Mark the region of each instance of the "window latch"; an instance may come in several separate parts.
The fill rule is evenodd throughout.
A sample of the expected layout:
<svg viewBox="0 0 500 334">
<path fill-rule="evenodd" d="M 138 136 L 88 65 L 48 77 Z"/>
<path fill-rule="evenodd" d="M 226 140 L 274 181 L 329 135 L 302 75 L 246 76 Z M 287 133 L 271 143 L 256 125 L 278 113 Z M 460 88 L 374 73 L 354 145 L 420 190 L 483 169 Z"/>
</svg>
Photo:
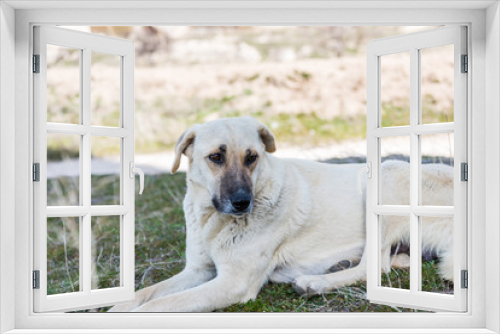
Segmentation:
<svg viewBox="0 0 500 334">
<path fill-rule="evenodd" d="M 139 179 L 140 185 L 139 195 L 143 195 L 142 194 L 144 187 L 144 172 L 139 168 L 134 166 L 134 162 L 132 160 L 129 164 L 129 177 L 132 179 L 134 179 L 136 173 L 137 174 L 139 175 Z"/>
<path fill-rule="evenodd" d="M 361 183 L 361 176 L 363 173 L 367 173 L 367 177 L 369 180 L 372 176 L 372 173 L 371 162 L 367 162 L 367 166 L 362 168 L 358 171 L 357 178 L 357 188 L 360 195 L 364 194 L 363 193 Z"/>
</svg>

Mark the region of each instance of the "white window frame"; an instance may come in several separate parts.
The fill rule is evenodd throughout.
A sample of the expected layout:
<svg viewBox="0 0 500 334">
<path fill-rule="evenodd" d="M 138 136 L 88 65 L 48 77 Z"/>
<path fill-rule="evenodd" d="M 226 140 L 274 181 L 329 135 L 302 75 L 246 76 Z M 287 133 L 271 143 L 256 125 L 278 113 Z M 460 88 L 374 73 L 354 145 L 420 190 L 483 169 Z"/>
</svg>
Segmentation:
<svg viewBox="0 0 500 334">
<path fill-rule="evenodd" d="M 40 72 L 33 76 L 34 104 L 34 162 L 40 163 L 39 180 L 33 186 L 34 213 L 33 217 L 34 237 L 34 270 L 39 270 L 39 289 L 34 290 L 34 308 L 36 312 L 80 310 L 100 306 L 108 306 L 133 300 L 135 295 L 134 241 L 135 237 L 135 182 L 132 170 L 134 165 L 134 46 L 131 41 L 49 26 L 35 26 L 34 31 L 34 53 L 39 55 Z M 80 124 L 47 123 L 47 96 L 46 92 L 47 78 L 47 64 L 46 49 L 49 44 L 75 49 L 80 51 Z M 76 217 L 79 221 L 79 252 L 80 256 L 79 271 L 80 290 L 75 292 L 47 295 L 47 217 Z M 79 188 L 80 192 L 79 205 L 71 206 L 47 206 L 47 133 L 74 135 L 80 136 L 79 165 Z M 120 287 L 93 290 L 91 286 L 92 270 L 91 248 L 92 216 L 119 216 Z M 120 118 L 118 127 L 99 126 L 91 123 L 91 59 L 93 51 L 119 58 Z M 91 205 L 91 136 L 114 138 L 119 139 L 120 155 L 120 198 L 118 205 Z"/>
<path fill-rule="evenodd" d="M 0 56 L 0 180 L 2 185 L 0 189 L 0 272 L 0 331 L 16 330 L 11 333 L 37 333 L 44 329 L 69 333 L 84 328 L 93 333 L 102 333 L 114 329 L 121 332 L 133 333 L 140 323 L 142 330 L 170 328 L 161 332 L 181 332 L 175 328 L 191 328 L 186 333 L 212 329 L 212 332 L 236 332 L 235 328 L 255 329 L 251 332 L 292 332 L 284 328 L 302 328 L 293 332 L 339 332 L 344 328 L 365 333 L 374 332 L 416 332 L 410 328 L 418 328 L 422 332 L 441 332 L 492 333 L 500 331 L 500 286 L 499 282 L 500 208 L 500 174 L 498 170 L 500 159 L 499 113 L 500 107 L 500 13 L 497 1 L 400 1 L 396 2 L 382 1 L 359 2 L 339 1 L 252 2 L 246 1 L 163 2 L 135 1 L 91 1 L 55 2 L 43 1 L 5 1 L 0 4 L 0 41 L 2 45 Z M 32 27 L 37 24 L 89 25 L 421 25 L 463 24 L 468 26 L 470 64 L 468 110 L 470 166 L 469 197 L 469 232 L 469 282 L 468 297 L 469 305 L 467 313 L 405 314 L 220 314 L 33 314 L 31 285 L 32 253 L 32 184 L 30 180 L 32 149 L 32 81 L 30 59 L 32 44 Z"/>
<path fill-rule="evenodd" d="M 467 73 L 461 73 L 461 55 L 467 54 L 466 31 L 465 26 L 451 26 L 395 36 L 372 41 L 367 46 L 367 162 L 371 168 L 372 177 L 367 179 L 366 220 L 367 246 L 367 298 L 376 303 L 414 307 L 418 309 L 455 311 L 462 312 L 467 310 L 467 289 L 461 288 L 460 280 L 461 270 L 466 270 L 468 250 L 466 246 L 467 218 L 467 182 L 462 182 L 460 164 L 467 163 L 467 130 L 466 126 L 467 104 Z M 427 124 L 422 122 L 421 99 L 422 84 L 421 79 L 421 50 L 451 44 L 453 48 L 454 106 L 454 122 Z M 451 217 L 453 226 L 453 269 L 455 287 L 453 295 L 421 291 L 422 283 L 421 271 L 422 265 L 421 255 L 422 236 L 420 219 L 425 216 L 436 217 Z M 448 134 L 455 133 L 453 155 L 456 167 L 454 169 L 454 204 L 450 206 L 422 206 L 421 145 L 421 135 L 430 134 Z M 410 254 L 418 254 L 410 257 L 410 289 L 392 288 L 381 286 L 381 246 L 382 220 L 389 215 L 408 216 L 410 235 Z M 395 54 L 408 51 L 410 63 L 409 122 L 408 126 L 382 127 L 381 122 L 382 116 L 381 97 L 384 93 L 381 86 L 381 69 L 384 56 Z M 410 145 L 409 192 L 409 205 L 384 205 L 381 201 L 381 140 L 391 136 L 406 136 Z"/>
</svg>

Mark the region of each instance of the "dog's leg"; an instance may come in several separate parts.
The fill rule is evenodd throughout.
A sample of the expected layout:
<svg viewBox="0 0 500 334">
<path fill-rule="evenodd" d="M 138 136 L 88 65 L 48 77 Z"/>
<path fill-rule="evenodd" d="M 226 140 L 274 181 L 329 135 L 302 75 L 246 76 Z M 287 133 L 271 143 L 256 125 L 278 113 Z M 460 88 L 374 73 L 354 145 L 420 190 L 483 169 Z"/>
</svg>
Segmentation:
<svg viewBox="0 0 500 334">
<path fill-rule="evenodd" d="M 301 295 L 311 295 L 325 293 L 341 287 L 354 284 L 358 281 L 362 280 L 366 280 L 366 271 L 367 267 L 366 260 L 366 252 L 364 252 L 360 262 L 356 267 L 324 275 L 304 275 L 296 277 L 293 286 L 296 292 Z"/>
<path fill-rule="evenodd" d="M 381 252 L 381 269 L 382 273 L 388 274 L 391 270 L 391 260 L 392 262 L 391 255 L 391 245 L 385 245 L 382 251 Z"/>
<path fill-rule="evenodd" d="M 239 302 L 245 302 L 255 297 L 266 279 L 268 262 L 261 258 L 262 261 L 255 261 L 259 259 L 246 257 L 248 258 L 241 258 L 242 262 L 233 262 L 217 266 L 217 277 L 210 281 L 196 287 L 153 300 L 133 310 L 133 312 L 209 312 L 217 309 L 226 307 Z"/>
<path fill-rule="evenodd" d="M 401 254 L 398 254 L 391 256 L 391 267 L 396 268 L 409 268 L 410 266 L 410 257 L 408 254 L 404 253 L 399 253 Z"/>
<path fill-rule="evenodd" d="M 137 291 L 134 300 L 128 303 L 117 305 L 107 312 L 130 312 L 140 306 L 153 300 L 188 289 L 195 287 L 212 279 L 215 275 L 215 270 L 211 269 L 204 269 L 186 268 L 180 273 L 166 280 L 144 289 Z"/>
<path fill-rule="evenodd" d="M 438 265 L 438 269 L 439 273 L 444 280 L 454 281 L 453 264 L 453 249 L 448 249 L 450 250 L 445 251 L 440 257 Z"/>
<path fill-rule="evenodd" d="M 153 300 L 133 310 L 133 312 L 208 312 L 218 308 L 226 307 L 232 304 L 237 303 L 241 300 L 245 293 L 244 287 L 236 280 L 229 280 L 218 277 L 213 280 L 194 288 Z"/>
</svg>

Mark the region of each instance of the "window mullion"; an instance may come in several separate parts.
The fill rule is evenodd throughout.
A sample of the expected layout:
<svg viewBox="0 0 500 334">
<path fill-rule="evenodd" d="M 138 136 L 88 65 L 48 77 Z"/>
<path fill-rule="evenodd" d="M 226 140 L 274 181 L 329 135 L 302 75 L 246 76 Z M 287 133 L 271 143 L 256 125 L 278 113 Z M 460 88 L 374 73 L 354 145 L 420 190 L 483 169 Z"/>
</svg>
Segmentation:
<svg viewBox="0 0 500 334">
<path fill-rule="evenodd" d="M 82 291 L 90 294 L 91 288 L 91 255 L 91 217 L 90 213 L 91 199 L 91 135 L 89 130 L 82 138 L 81 163 L 81 177 L 82 205 L 90 210 L 82 217 L 81 232 L 81 260 L 82 264 L 80 268 L 80 276 L 82 280 Z M 91 123 L 90 116 L 91 96 L 90 91 L 91 87 L 91 74 L 90 70 L 91 64 L 91 50 L 86 47 L 83 52 L 81 71 L 82 84 L 81 89 L 81 104 L 82 108 L 81 113 L 83 126 L 90 129 Z"/>
<path fill-rule="evenodd" d="M 90 293 L 91 289 L 91 240 L 91 217 L 90 212 L 82 218 L 83 223 L 81 229 L 82 232 L 80 237 L 82 241 L 80 245 L 81 253 L 82 254 L 81 258 L 82 265 L 80 270 L 81 274 L 80 278 L 82 281 L 82 286 L 81 291 L 84 291 L 86 293 Z"/>
<path fill-rule="evenodd" d="M 420 79 L 419 52 L 417 48 L 410 48 L 410 125 L 411 129 L 410 138 L 410 207 L 415 208 L 419 203 L 419 177 L 420 173 L 419 154 L 419 137 L 414 131 L 419 123 L 419 107 Z M 419 223 L 419 217 L 411 209 L 410 218 L 410 290 L 412 294 L 417 293 L 420 279 L 420 260 L 418 254 L 420 254 L 419 249 L 420 242 Z"/>
<path fill-rule="evenodd" d="M 84 257 L 82 253 L 84 241 L 84 216 L 79 216 L 79 250 L 80 254 L 79 259 L 79 291 L 84 291 L 84 284 L 83 280 L 84 276 Z M 80 81 L 80 85 L 79 89 L 80 93 L 80 99 L 79 103 L 80 109 L 80 123 L 77 128 L 81 128 L 84 121 L 83 113 L 84 107 L 84 100 L 83 90 L 84 84 L 83 77 L 84 51 L 80 50 L 79 64 L 80 76 L 79 74 Z M 82 174 L 83 170 L 83 158 L 82 154 L 84 151 L 84 136 L 80 136 L 80 143 L 79 150 L 80 154 L 79 161 L 79 169 L 80 173 L 79 182 L 79 205 L 84 208 L 84 190 L 83 192 L 84 179 Z M 47 128 L 50 128 L 51 124 L 47 123 Z"/>
</svg>

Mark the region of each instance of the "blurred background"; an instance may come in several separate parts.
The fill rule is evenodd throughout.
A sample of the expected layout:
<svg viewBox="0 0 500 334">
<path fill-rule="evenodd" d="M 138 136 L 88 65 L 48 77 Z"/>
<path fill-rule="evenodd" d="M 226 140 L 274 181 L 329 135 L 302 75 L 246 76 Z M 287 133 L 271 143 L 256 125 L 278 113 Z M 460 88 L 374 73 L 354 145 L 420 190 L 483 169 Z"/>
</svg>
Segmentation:
<svg viewBox="0 0 500 334">
<path fill-rule="evenodd" d="M 110 26 L 72 27 L 65 28 L 127 39 L 135 43 L 135 136 L 136 164 L 146 172 L 144 196 L 136 196 L 136 288 L 143 288 L 165 279 L 180 271 L 184 266 L 185 236 L 182 202 L 185 192 L 185 161 L 179 174 L 169 175 L 174 146 L 179 136 L 192 125 L 224 117 L 251 116 L 266 124 L 277 137 L 277 156 L 302 158 L 332 163 L 366 162 L 366 47 L 370 40 L 429 29 L 437 27 L 276 26 L 272 27 L 194 27 Z M 79 123 L 79 51 L 50 45 L 47 50 L 47 113 L 49 122 Z M 268 284 L 257 301 L 229 308 L 223 311 L 393 311 L 402 309 L 370 304 L 364 300 L 364 283 L 345 292 L 341 290 L 333 298 L 304 301 L 287 286 Z M 447 46 L 425 50 L 422 58 L 422 122 L 427 123 L 453 122 L 453 48 Z M 48 157 L 48 205 L 77 205 L 79 193 L 79 138 L 49 134 L 47 139 Z M 60 218 L 48 222 L 52 259 L 48 262 L 51 293 L 78 291 L 78 235 L 77 220 Z M 120 110 L 120 60 L 115 56 L 92 53 L 91 90 L 91 125 L 119 126 Z M 382 56 L 382 126 L 409 125 L 409 54 Z M 120 143 L 114 138 L 92 137 L 92 204 L 119 204 Z M 103 217 L 95 219 L 93 249 L 93 288 L 119 287 L 119 221 Z M 453 136 L 447 134 L 427 136 L 422 145 L 422 161 L 453 165 Z M 409 138 L 383 138 L 383 157 L 408 161 Z M 450 293 L 449 283 L 440 281 L 433 264 L 429 290 Z M 387 278 L 388 284 L 403 286 L 408 283 L 408 274 L 403 271 Z"/>
<path fill-rule="evenodd" d="M 276 136 L 279 152 L 292 147 L 294 155 L 300 147 L 307 157 L 328 158 L 335 156 L 364 156 L 366 125 L 366 47 L 369 40 L 432 28 L 428 27 L 315 27 L 66 27 L 131 40 L 136 47 L 135 91 L 136 153 L 140 156 L 144 154 L 171 151 L 179 135 L 192 125 L 223 117 L 252 116 L 269 126 Z M 54 93 L 50 96 L 49 121 L 78 122 L 78 113 L 68 111 L 74 106 L 78 106 L 78 86 L 73 78 L 67 76 L 70 66 L 74 67 L 74 74 L 78 75 L 78 52 L 57 47 L 48 56 L 49 66 L 54 67 L 48 83 Z M 99 119 L 99 125 L 119 124 L 119 94 L 115 94 L 119 60 L 93 57 L 92 85 L 97 88 L 93 91 L 93 120 Z M 389 85 L 382 96 L 383 122 L 385 126 L 404 125 L 409 113 L 409 70 L 404 57 L 394 57 L 383 69 Z M 426 106 L 431 106 L 436 112 L 429 117 L 437 121 L 446 118 L 453 122 L 453 92 L 442 85 L 450 80 L 441 65 L 441 55 L 438 51 L 427 59 L 435 71 L 426 71 L 422 79 Z M 154 162 L 145 159 L 142 164 L 151 165 L 163 170 L 157 155 Z M 347 148 L 339 148 L 332 144 L 341 142 Z M 94 154 L 98 156 L 106 153 L 98 149 Z"/>
</svg>

